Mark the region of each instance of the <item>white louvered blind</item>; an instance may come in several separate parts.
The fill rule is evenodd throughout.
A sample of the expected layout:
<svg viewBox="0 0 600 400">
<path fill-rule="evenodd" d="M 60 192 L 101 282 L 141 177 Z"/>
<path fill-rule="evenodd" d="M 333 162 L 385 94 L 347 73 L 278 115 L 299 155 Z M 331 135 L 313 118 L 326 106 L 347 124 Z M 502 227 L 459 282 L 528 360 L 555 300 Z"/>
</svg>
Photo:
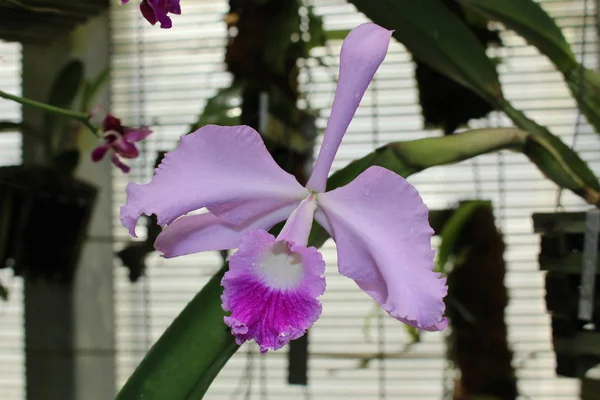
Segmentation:
<svg viewBox="0 0 600 400">
<path fill-rule="evenodd" d="M 334 244 L 330 241 L 321 249 L 327 262 L 327 293 L 323 296 L 324 314 L 311 331 L 310 342 L 309 388 L 291 387 L 286 384 L 286 350 L 270 353 L 265 357 L 246 354 L 253 346 L 244 346 L 221 372 L 205 398 L 304 399 L 442 399 L 445 383 L 443 334 L 429 333 L 406 353 L 397 355 L 409 340 L 401 324 L 387 316 L 371 318 L 374 303 L 349 280 L 336 273 Z M 124 202 L 124 186 L 129 179 L 146 183 L 150 178 L 156 149 L 171 149 L 202 109 L 206 99 L 231 82 L 224 68 L 225 25 L 220 20 L 228 8 L 225 0 L 187 1 L 182 1 L 183 15 L 174 19 L 174 29 L 167 31 L 147 26 L 134 7 L 114 7 L 113 112 L 132 125 L 149 123 L 155 131 L 131 176 L 115 175 L 115 213 Z M 506 152 L 482 157 L 453 166 L 433 168 L 410 178 L 432 209 L 446 208 L 463 199 L 483 198 L 492 200 L 508 247 L 505 255 L 509 270 L 506 280 L 511 300 L 506 315 L 522 399 L 575 399 L 579 388 L 576 380 L 555 377 L 548 318 L 543 301 L 543 276 L 537 268 L 538 239 L 532 232 L 531 213 L 555 210 L 556 189 L 521 155 Z M 152 255 L 147 278 L 133 286 L 126 280 L 127 272 L 118 266 L 116 284 L 118 380 L 122 385 L 144 353 L 220 265 L 219 255 L 213 252 L 167 260 Z M 365 96 L 334 163 L 335 169 L 387 142 L 442 135 L 437 131 L 423 131 L 414 80 L 414 66 L 402 45 L 393 42 L 386 59 Z M 502 33 L 505 48 L 493 52 L 504 61 L 499 67 L 506 97 L 531 117 L 571 144 L 578 113 L 565 85 L 548 60 L 512 32 Z M 314 108 L 321 109 L 320 127 L 324 129 L 335 87 L 330 74 L 336 74 L 341 41 L 331 41 L 326 49 L 314 49 L 315 55 L 325 55 L 329 68 L 311 64 L 310 75 L 303 71 L 301 84 Z M 556 18 L 577 55 L 581 52 L 584 0 L 544 0 L 539 2 Z M 327 30 L 349 29 L 367 20 L 343 0 L 312 0 L 316 13 L 323 16 Z M 600 174 L 600 139 L 585 122 L 577 139 L 577 148 L 595 171 Z M 597 60 L 594 0 L 588 2 L 585 66 L 595 69 Z M 471 127 L 512 126 L 504 116 L 495 114 L 488 119 L 474 122 Z M 382 350 L 391 354 L 390 358 L 359 368 L 359 358 Z M 585 207 L 579 199 L 565 191 L 562 203 L 568 211 Z M 119 249 L 127 239 L 126 230 L 115 221 Z"/>
<path fill-rule="evenodd" d="M 22 282 L 20 278 L 13 277 L 10 269 L 0 269 L 0 281 L 9 289 L 9 301 L 0 300 L 0 400 L 21 400 L 25 398 L 25 376 L 23 342 L 23 309 Z M 21 90 L 21 45 L 13 43 L 7 43 L 0 41 L 0 88 L 8 92 L 19 94 Z M 21 160 L 21 141 L 19 132 L 0 133 L 0 166 L 20 164 Z M 18 104 L 0 99 L 0 121 L 21 121 L 21 109 Z M 0 190 L 2 190 L 2 182 L 0 182 Z"/>
</svg>

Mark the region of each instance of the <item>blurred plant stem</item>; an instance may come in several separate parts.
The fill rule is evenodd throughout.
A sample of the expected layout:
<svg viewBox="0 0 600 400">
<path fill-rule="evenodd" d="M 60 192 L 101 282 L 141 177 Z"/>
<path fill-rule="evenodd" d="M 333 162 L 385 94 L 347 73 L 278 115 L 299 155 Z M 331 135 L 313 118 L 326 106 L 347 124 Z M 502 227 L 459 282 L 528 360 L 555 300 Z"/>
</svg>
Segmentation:
<svg viewBox="0 0 600 400">
<path fill-rule="evenodd" d="M 83 113 L 70 110 L 54 106 L 44 103 L 18 96 L 7 93 L 3 91 L 0 91 L 0 97 L 28 106 L 40 109 L 52 114 L 76 120 L 80 122 L 88 128 L 95 136 L 99 137 L 98 129 L 91 124 L 89 120 L 91 116 L 89 113 Z"/>
</svg>

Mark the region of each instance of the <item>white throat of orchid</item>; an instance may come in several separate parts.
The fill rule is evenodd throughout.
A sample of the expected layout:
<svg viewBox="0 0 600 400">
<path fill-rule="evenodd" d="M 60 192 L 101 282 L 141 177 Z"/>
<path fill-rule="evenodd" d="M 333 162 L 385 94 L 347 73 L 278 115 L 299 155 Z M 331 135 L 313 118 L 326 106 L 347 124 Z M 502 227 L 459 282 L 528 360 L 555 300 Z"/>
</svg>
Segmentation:
<svg viewBox="0 0 600 400">
<path fill-rule="evenodd" d="M 317 208 L 316 196 L 311 192 L 291 214 L 286 223 L 272 245 L 257 260 L 258 273 L 266 285 L 274 289 L 283 290 L 289 290 L 294 289 L 300 285 L 304 278 L 304 267 L 302 255 L 300 253 L 293 251 L 295 246 L 306 246 L 312 225 L 314 214 Z"/>
</svg>

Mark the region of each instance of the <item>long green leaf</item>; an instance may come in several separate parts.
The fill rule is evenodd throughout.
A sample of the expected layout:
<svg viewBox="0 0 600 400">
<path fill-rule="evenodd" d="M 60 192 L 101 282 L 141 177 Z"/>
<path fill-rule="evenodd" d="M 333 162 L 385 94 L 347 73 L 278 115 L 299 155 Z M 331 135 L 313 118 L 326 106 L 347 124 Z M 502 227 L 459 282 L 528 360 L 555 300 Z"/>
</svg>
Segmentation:
<svg viewBox="0 0 600 400">
<path fill-rule="evenodd" d="M 99 92 L 106 84 L 110 76 L 111 71 L 109 66 L 102 71 L 93 79 L 84 82 L 83 89 L 81 94 L 81 98 L 80 102 L 79 111 L 84 112 L 89 112 L 92 107 L 92 103 L 95 98 Z"/>
<path fill-rule="evenodd" d="M 530 158 L 543 170 L 546 176 L 561 186 L 577 191 L 591 203 L 596 204 L 593 197 L 600 188 L 597 178 L 584 161 L 558 138 L 545 128 L 526 117 L 523 113 L 513 107 L 503 96 L 493 63 L 486 55 L 485 50 L 465 25 L 444 6 L 442 0 L 382 0 L 378 1 L 366 0 L 349 0 L 376 23 L 391 29 L 395 29 L 394 37 L 406 46 L 409 51 L 433 68 L 462 84 L 468 86 L 508 115 L 519 128 L 529 131 L 532 135 L 536 136 Z M 560 164 L 560 169 L 551 169 L 544 166 L 548 152 L 552 152 L 553 167 Z M 600 78 L 595 81 L 600 91 Z M 509 0 L 490 0 L 490 4 L 495 1 L 504 2 Z M 555 32 L 551 37 L 558 37 Z M 525 3 L 531 0 L 521 0 Z"/>
<path fill-rule="evenodd" d="M 428 64 L 432 68 L 468 87 L 489 101 L 502 97 L 498 76 L 493 62 L 486 56 L 485 49 L 477 39 L 461 21 L 438 0 L 348 0 L 353 4 L 370 19 L 374 22 L 386 28 L 395 30 L 393 36 L 399 41 L 404 44 L 411 53 L 420 60 Z"/>
<path fill-rule="evenodd" d="M 486 207 L 491 208 L 491 203 L 488 201 L 469 201 L 462 204 L 457 208 L 446 222 L 440 234 L 441 241 L 437 251 L 437 258 L 435 270 L 439 272 L 445 273 L 445 267 L 450 257 L 453 253 L 457 242 L 465 225 L 470 219 L 474 212 L 481 207 Z"/>
<path fill-rule="evenodd" d="M 58 73 L 52 85 L 47 103 L 53 106 L 67 109 L 71 109 L 82 82 L 84 74 L 84 68 L 83 63 L 79 60 L 72 60 L 63 67 Z M 57 148 L 64 141 L 63 136 L 70 134 L 67 127 L 68 120 L 61 116 L 50 113 L 44 114 L 44 122 L 43 124 L 44 130 L 43 134 L 49 148 L 56 150 L 61 150 Z"/>
<path fill-rule="evenodd" d="M 117 396 L 117 400 L 200 400 L 218 372 L 239 347 L 223 322 L 224 312 L 221 307 L 220 297 L 222 293 L 220 282 L 226 269 L 224 266 L 189 303 L 154 345 L 139 365 Z"/>
<path fill-rule="evenodd" d="M 462 5 L 480 13 L 490 20 L 499 21 L 509 28 L 515 31 L 552 60 L 561 71 L 567 71 L 577 66 L 577 63 L 570 46 L 556 23 L 543 9 L 538 3 L 532 0 L 458 0 Z"/>
<path fill-rule="evenodd" d="M 597 132 L 600 133 L 600 76 L 597 72 L 585 68 L 577 61 L 569 44 L 566 40 L 561 30 L 552 18 L 538 3 L 532 0 L 459 0 L 462 5 L 471 9 L 492 20 L 499 21 L 520 35 L 530 44 L 536 47 L 551 60 L 563 75 L 580 109 Z"/>
</svg>

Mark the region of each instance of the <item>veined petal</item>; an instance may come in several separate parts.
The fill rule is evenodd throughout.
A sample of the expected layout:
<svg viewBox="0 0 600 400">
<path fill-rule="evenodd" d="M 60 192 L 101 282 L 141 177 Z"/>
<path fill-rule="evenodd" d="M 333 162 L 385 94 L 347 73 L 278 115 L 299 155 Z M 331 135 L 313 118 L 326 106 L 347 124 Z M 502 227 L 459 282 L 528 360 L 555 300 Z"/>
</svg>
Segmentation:
<svg viewBox="0 0 600 400">
<path fill-rule="evenodd" d="M 243 224 L 259 215 L 305 198 L 309 192 L 297 182 L 293 176 L 284 171 L 276 164 L 256 131 L 246 126 L 223 127 L 212 125 L 208 125 L 191 134 L 182 137 L 177 148 L 166 155 L 157 169 L 153 180 L 145 185 L 130 183 L 127 187 L 127 202 L 121 209 L 121 222 L 135 237 L 135 224 L 141 214 L 156 214 L 160 225 L 169 224 L 179 217 L 191 211 L 205 207 L 222 220 L 237 225 Z"/>
<path fill-rule="evenodd" d="M 317 298 L 324 292 L 325 286 L 324 270 L 325 264 L 321 255 L 314 247 L 307 248 L 285 241 L 276 241 L 273 236 L 261 229 L 249 233 L 243 238 L 238 251 L 231 256 L 229 262 L 229 270 L 222 279 L 224 290 L 222 297 L 223 309 L 232 313 L 223 320 L 230 326 L 238 344 L 254 339 L 259 345 L 261 352 L 279 349 L 289 342 L 303 335 L 306 331 L 320 316 L 322 307 Z"/>
<path fill-rule="evenodd" d="M 205 251 L 233 249 L 238 247 L 243 237 L 250 231 L 260 229 L 268 230 L 276 224 L 286 219 L 299 203 L 294 203 L 239 225 L 234 225 L 223 221 L 211 213 L 185 216 L 178 219 L 164 229 L 157 238 L 154 244 L 156 250 L 162 252 L 164 257 L 168 258 Z"/>
<path fill-rule="evenodd" d="M 331 112 L 321 148 L 311 176 L 306 187 L 317 192 L 324 192 L 326 188 L 326 180 L 334 158 L 344 135 L 369 84 L 379 66 L 385 58 L 392 32 L 372 23 L 366 23 L 352 30 L 344 41 L 341 51 L 339 77 Z"/>
<path fill-rule="evenodd" d="M 447 321 L 443 316 L 445 308 L 443 298 L 447 293 L 446 280 L 433 271 L 434 254 L 430 242 L 433 232 L 428 222 L 428 210 L 415 188 L 397 174 L 380 167 L 371 167 L 346 186 L 317 196 L 327 220 L 324 225 L 329 226 L 337 247 L 339 272 L 357 282 L 358 286 L 378 302 L 392 316 L 408 324 L 423 330 L 440 330 L 446 327 Z"/>
</svg>

